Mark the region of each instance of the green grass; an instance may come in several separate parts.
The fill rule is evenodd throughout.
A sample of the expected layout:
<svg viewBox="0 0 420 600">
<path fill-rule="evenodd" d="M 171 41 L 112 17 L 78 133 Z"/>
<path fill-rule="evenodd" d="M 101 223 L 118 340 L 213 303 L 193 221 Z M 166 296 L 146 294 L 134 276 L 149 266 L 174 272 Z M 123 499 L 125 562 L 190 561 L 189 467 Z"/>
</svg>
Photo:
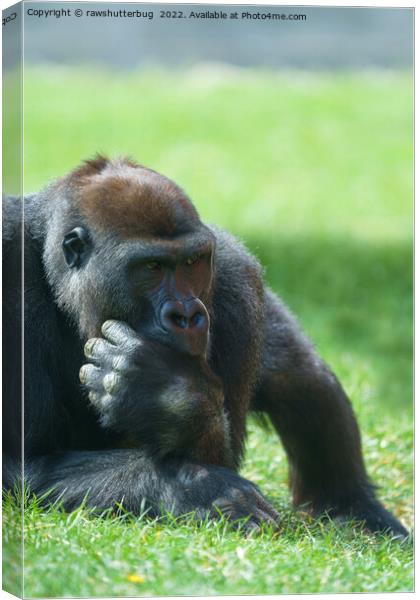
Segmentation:
<svg viewBox="0 0 420 600">
<path fill-rule="evenodd" d="M 266 279 L 293 309 L 327 361 L 332 365 L 352 399 L 362 430 L 366 461 L 384 502 L 409 527 L 413 527 L 412 488 L 412 94 L 410 77 L 404 73 L 304 74 L 211 70 L 204 68 L 172 74 L 156 71 L 125 74 L 54 68 L 25 71 L 25 191 L 33 191 L 98 150 L 112 154 L 128 154 L 176 179 L 190 193 L 205 220 L 229 228 L 246 242 L 266 266 Z M 24 514 L 25 556 L 25 593 L 29 596 L 193 595 L 279 593 L 408 591 L 413 589 L 412 547 L 381 537 L 369 536 L 351 525 L 311 522 L 290 510 L 285 456 L 273 432 L 265 432 L 251 421 L 247 457 L 241 473 L 258 483 L 284 516 L 280 535 L 267 531 L 257 537 L 244 538 L 221 522 L 198 525 L 176 522 L 160 523 L 130 518 L 93 518 L 84 509 L 67 516 L 56 510 L 41 512 L 36 503 L 29 503 Z M 7 499 L 4 510 L 6 559 L 18 561 L 19 530 L 15 503 Z M 13 123 L 5 123 L 11 136 Z"/>
</svg>

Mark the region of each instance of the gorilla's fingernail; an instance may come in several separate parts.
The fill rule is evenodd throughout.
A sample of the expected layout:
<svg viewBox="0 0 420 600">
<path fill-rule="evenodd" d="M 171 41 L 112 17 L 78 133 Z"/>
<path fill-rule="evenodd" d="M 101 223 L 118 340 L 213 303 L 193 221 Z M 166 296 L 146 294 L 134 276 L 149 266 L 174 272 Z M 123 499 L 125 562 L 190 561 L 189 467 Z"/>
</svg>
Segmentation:
<svg viewBox="0 0 420 600">
<path fill-rule="evenodd" d="M 111 394 L 116 391 L 119 381 L 120 378 L 114 373 L 108 373 L 103 379 L 103 386 L 106 392 L 110 394 Z"/>
<path fill-rule="evenodd" d="M 84 353 L 87 357 L 88 356 L 92 355 L 92 352 L 96 342 L 95 338 L 92 338 L 87 341 L 84 346 Z"/>
<path fill-rule="evenodd" d="M 115 326 L 116 322 L 117 321 L 112 320 L 108 320 L 104 322 L 101 327 L 102 332 L 105 333 L 108 331 L 109 331 Z"/>
<path fill-rule="evenodd" d="M 79 379 L 82 384 L 86 383 L 87 375 L 85 366 L 84 365 L 80 368 L 79 373 Z"/>
</svg>

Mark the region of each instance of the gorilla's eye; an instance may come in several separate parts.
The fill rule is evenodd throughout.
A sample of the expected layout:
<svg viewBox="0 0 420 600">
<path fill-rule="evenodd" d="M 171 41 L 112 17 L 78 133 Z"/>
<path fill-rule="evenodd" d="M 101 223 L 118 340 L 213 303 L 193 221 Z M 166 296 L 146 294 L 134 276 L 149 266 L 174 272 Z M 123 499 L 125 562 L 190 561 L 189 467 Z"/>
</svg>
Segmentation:
<svg viewBox="0 0 420 600">
<path fill-rule="evenodd" d="M 76 227 L 65 236 L 62 243 L 62 247 L 67 265 L 71 268 L 80 266 L 82 262 L 83 256 L 85 254 L 89 241 L 88 234 L 84 228 L 80 227 Z"/>
<path fill-rule="evenodd" d="M 201 259 L 201 255 L 199 254 L 195 254 L 191 256 L 186 260 L 186 264 L 190 266 L 195 264 Z"/>
<path fill-rule="evenodd" d="M 161 266 L 161 264 L 157 261 L 149 261 L 146 265 L 148 270 L 152 271 L 156 271 L 160 270 Z"/>
</svg>

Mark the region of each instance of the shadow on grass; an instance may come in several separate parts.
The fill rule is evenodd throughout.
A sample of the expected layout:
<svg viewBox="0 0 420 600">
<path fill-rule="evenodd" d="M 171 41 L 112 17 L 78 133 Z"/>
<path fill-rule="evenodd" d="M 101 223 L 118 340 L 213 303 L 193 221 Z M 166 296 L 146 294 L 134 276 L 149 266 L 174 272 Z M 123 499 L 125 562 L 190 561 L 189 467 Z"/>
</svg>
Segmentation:
<svg viewBox="0 0 420 600">
<path fill-rule="evenodd" d="M 375 371 L 378 402 L 390 408 L 410 410 L 412 403 L 412 246 L 411 241 L 367 242 L 341 238 L 290 237 L 280 234 L 277 239 L 269 236 L 265 240 L 247 235 L 243 236 L 249 249 L 256 254 L 266 269 L 266 282 L 279 294 L 298 317 L 305 331 L 311 336 L 322 355 L 336 368 L 338 356 L 349 357 L 348 364 L 351 369 L 352 355 L 358 361 L 371 366 Z"/>
</svg>

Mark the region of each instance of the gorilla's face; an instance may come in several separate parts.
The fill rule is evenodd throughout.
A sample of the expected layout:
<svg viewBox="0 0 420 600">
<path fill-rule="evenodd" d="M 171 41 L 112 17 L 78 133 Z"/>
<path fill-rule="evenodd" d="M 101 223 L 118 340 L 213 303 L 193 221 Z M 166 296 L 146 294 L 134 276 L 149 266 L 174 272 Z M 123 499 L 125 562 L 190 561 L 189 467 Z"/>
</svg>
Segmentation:
<svg viewBox="0 0 420 600">
<path fill-rule="evenodd" d="M 76 189 L 71 189 L 71 195 L 58 215 L 52 214 L 53 226 L 47 239 L 44 255 L 45 264 L 59 305 L 76 320 L 82 337 L 87 338 L 99 334 L 102 323 L 108 319 L 126 320 L 137 332 L 192 355 L 205 354 L 208 344 L 213 274 L 214 235 L 202 224 L 193 206 L 183 192 L 174 184 L 162 176 L 139 167 L 124 166 L 89 177 Z"/>
</svg>

